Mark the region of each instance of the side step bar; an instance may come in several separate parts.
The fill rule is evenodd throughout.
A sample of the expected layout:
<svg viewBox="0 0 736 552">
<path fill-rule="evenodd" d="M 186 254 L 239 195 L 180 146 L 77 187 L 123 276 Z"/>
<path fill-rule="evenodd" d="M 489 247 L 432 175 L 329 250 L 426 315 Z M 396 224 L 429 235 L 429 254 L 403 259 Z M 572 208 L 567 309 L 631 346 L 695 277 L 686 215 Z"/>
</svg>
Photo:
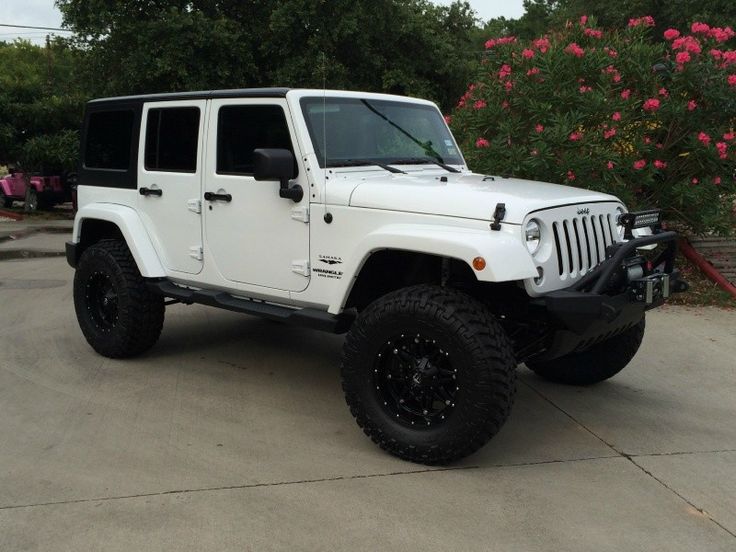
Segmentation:
<svg viewBox="0 0 736 552">
<path fill-rule="evenodd" d="M 311 308 L 290 308 L 256 300 L 239 298 L 225 292 L 214 290 L 197 290 L 181 287 L 167 280 L 148 280 L 147 284 L 150 290 L 161 295 L 176 299 L 186 304 L 194 303 L 217 307 L 236 312 L 257 316 L 271 320 L 310 328 L 337 334 L 346 333 L 354 318 L 345 312 L 337 315 Z"/>
</svg>

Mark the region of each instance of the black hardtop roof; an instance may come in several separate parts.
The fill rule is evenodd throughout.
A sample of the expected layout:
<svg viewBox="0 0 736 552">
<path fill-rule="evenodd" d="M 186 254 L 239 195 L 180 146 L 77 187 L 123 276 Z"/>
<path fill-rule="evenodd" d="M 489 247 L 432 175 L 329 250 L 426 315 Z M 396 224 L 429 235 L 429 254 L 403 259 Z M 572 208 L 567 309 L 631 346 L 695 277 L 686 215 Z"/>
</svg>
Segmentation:
<svg viewBox="0 0 736 552">
<path fill-rule="evenodd" d="M 150 94 L 102 98 L 90 100 L 88 103 L 92 104 L 107 103 L 123 103 L 184 100 L 201 99 L 226 98 L 283 98 L 290 89 L 274 87 L 272 88 L 253 88 L 183 92 Z"/>
</svg>

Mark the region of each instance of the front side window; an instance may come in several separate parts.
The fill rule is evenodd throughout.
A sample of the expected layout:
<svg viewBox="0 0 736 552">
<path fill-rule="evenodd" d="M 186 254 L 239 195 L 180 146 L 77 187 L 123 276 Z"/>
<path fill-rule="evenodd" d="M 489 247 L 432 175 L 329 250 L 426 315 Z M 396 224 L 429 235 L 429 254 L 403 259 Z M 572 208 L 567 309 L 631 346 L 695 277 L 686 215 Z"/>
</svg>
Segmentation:
<svg viewBox="0 0 736 552">
<path fill-rule="evenodd" d="M 452 165 L 463 165 L 463 160 L 441 115 L 435 107 L 423 104 L 395 101 L 354 98 L 320 97 L 306 97 L 301 99 L 301 105 L 313 145 L 321 167 L 340 166 L 352 164 L 365 164 L 370 161 L 388 164 L 407 164 L 434 161 Z"/>
<path fill-rule="evenodd" d="M 220 107 L 218 114 L 217 151 L 217 174 L 253 175 L 253 150 L 261 148 L 273 148 L 293 150 L 288 127 L 283 109 L 275 105 L 234 105 Z"/>
<path fill-rule="evenodd" d="M 197 166 L 197 155 L 199 131 L 200 110 L 196 107 L 151 108 L 148 112 L 146 128 L 145 157 L 145 169 L 151 171 L 182 172 L 196 172 Z"/>
<path fill-rule="evenodd" d="M 130 169 L 131 145 L 135 115 L 132 110 L 112 110 L 110 111 L 98 111 L 90 114 L 86 132 L 86 142 L 84 154 L 84 167 L 92 169 L 123 170 Z"/>
</svg>

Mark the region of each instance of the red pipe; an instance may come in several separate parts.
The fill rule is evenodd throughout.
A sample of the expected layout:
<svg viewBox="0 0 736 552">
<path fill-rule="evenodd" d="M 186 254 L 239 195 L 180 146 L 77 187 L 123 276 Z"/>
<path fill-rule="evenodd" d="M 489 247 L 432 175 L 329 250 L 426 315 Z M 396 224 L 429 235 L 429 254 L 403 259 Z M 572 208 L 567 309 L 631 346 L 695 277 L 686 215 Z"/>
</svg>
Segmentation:
<svg viewBox="0 0 736 552">
<path fill-rule="evenodd" d="M 680 249 L 686 258 L 698 267 L 706 276 L 731 295 L 736 299 L 736 287 L 732 284 L 711 264 L 693 248 L 691 244 L 685 239 L 680 239 Z"/>
</svg>

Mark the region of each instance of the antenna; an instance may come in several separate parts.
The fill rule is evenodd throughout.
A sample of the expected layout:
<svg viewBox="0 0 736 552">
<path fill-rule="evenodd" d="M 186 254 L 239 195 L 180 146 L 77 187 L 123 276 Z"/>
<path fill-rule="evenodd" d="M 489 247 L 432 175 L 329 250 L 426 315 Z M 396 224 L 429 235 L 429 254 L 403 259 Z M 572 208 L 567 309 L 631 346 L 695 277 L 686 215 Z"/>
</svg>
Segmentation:
<svg viewBox="0 0 736 552">
<path fill-rule="evenodd" d="M 327 70 L 326 55 L 323 50 L 322 55 L 323 97 L 323 147 L 324 169 L 324 188 L 325 208 L 327 208 L 327 166 L 327 146 L 326 123 L 326 76 Z"/>
</svg>

